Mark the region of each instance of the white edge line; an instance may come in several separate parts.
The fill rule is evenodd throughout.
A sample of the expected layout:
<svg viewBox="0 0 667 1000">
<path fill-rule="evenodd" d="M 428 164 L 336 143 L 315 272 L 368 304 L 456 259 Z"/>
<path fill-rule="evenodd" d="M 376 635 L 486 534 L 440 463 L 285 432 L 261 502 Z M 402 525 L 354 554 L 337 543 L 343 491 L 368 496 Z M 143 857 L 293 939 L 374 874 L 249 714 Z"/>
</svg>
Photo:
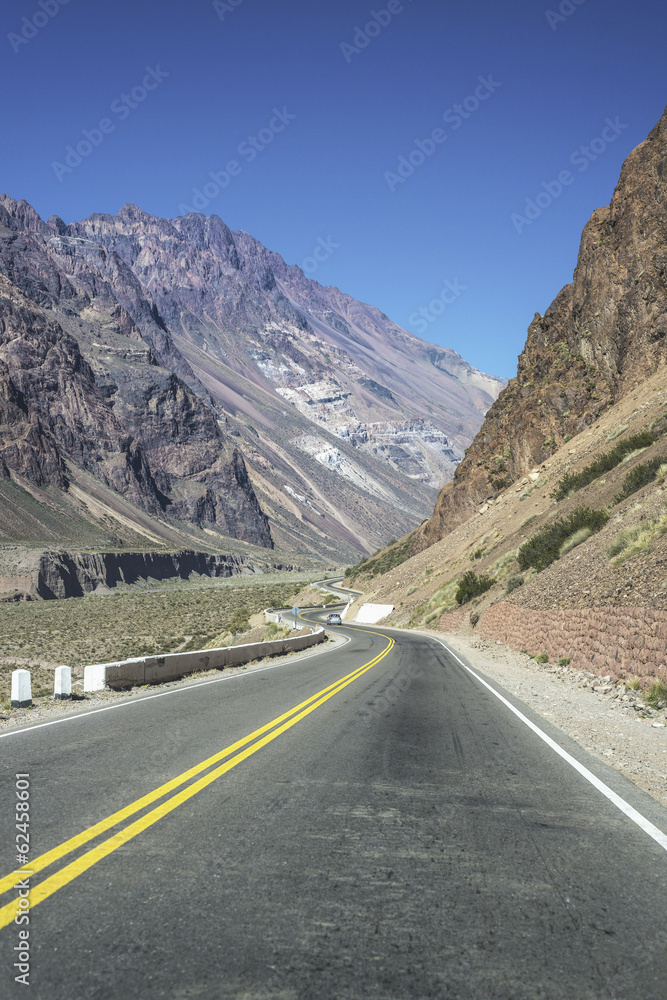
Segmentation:
<svg viewBox="0 0 667 1000">
<path fill-rule="evenodd" d="M 455 658 L 458 663 L 507 707 L 552 749 L 578 772 L 631 820 L 658 843 L 663 849 L 667 850 L 667 835 L 654 825 L 633 807 L 583 765 L 568 753 L 497 691 L 478 674 L 464 663 L 443 641 L 435 637 L 431 637 L 444 647 L 446 651 Z"/>
<path fill-rule="evenodd" d="M 199 688 L 224 681 L 229 681 L 242 677 L 248 677 L 257 673 L 278 668 L 286 664 L 279 662 L 258 668 L 249 673 L 229 675 L 198 682 L 150 695 L 141 696 L 131 700 L 101 708 L 75 714 L 62 718 L 24 728 L 19 728 L 0 734 L 0 739 L 27 733 L 39 729 L 58 724 L 75 721 L 106 711 L 137 705 L 146 701 Z M 335 650 L 321 649 L 300 658 L 299 662 L 326 652 L 334 652 Z M 351 637 L 345 637 L 345 641 L 340 645 L 345 645 L 351 641 Z"/>
</svg>

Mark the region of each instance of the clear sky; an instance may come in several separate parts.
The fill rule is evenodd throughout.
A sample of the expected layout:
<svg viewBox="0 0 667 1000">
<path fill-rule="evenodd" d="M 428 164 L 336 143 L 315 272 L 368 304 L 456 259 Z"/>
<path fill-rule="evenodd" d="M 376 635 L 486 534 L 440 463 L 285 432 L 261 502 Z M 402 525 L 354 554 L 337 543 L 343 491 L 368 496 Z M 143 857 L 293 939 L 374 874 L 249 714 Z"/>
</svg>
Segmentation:
<svg viewBox="0 0 667 1000">
<path fill-rule="evenodd" d="M 2 167 L 0 190 L 31 202 L 43 217 L 56 213 L 69 222 L 99 211 L 114 214 L 127 201 L 159 216 L 174 217 L 191 207 L 218 214 L 232 229 L 244 229 L 318 280 L 377 306 L 400 324 L 430 341 L 452 347 L 482 370 L 511 378 L 534 311 L 543 312 L 574 269 L 581 230 L 594 208 L 608 203 L 625 157 L 650 132 L 667 105 L 666 12 L 664 0 L 344 0 L 113 0 L 18 0 L 2 5 L 0 43 Z"/>
</svg>

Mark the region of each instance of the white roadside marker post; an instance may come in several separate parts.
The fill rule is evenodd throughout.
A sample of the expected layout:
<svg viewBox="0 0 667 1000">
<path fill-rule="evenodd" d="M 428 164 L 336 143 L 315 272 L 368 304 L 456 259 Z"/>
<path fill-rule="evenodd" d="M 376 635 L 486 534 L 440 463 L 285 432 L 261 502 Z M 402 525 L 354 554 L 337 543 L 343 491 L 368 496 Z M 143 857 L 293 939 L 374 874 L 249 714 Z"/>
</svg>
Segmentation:
<svg viewBox="0 0 667 1000">
<path fill-rule="evenodd" d="M 71 676 L 71 668 L 68 666 L 60 666 L 55 669 L 54 696 L 54 700 L 71 700 L 72 695 Z"/>
<path fill-rule="evenodd" d="M 31 684 L 30 671 L 23 669 L 19 669 L 12 672 L 11 691 L 11 708 L 22 708 L 32 706 Z"/>
</svg>

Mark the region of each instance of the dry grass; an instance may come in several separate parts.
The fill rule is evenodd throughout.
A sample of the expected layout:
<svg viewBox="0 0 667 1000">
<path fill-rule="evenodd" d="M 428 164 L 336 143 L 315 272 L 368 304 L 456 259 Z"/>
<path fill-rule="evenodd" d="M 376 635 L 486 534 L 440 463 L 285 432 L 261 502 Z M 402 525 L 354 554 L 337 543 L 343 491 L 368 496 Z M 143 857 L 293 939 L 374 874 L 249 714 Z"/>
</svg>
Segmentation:
<svg viewBox="0 0 667 1000">
<path fill-rule="evenodd" d="M 618 533 L 615 539 L 605 551 L 613 566 L 618 566 L 634 555 L 648 550 L 651 546 L 654 539 L 667 533 L 667 512 L 658 519 L 642 521 L 635 525 Z"/>
<path fill-rule="evenodd" d="M 295 594 L 303 588 L 303 578 L 282 582 L 267 583 L 260 577 L 221 582 L 204 586 L 182 586 L 154 592 L 128 592 L 56 601 L 0 604 L 0 664 L 51 668 L 59 664 L 68 664 L 80 675 L 85 664 L 123 659 L 130 657 L 202 648 L 222 634 L 231 635 L 248 630 L 248 617 L 266 607 L 278 607 L 291 604 Z"/>
<path fill-rule="evenodd" d="M 583 527 L 572 535 L 564 542 L 559 551 L 559 557 L 562 557 L 579 545 L 586 541 L 593 533 L 590 527 Z"/>
</svg>

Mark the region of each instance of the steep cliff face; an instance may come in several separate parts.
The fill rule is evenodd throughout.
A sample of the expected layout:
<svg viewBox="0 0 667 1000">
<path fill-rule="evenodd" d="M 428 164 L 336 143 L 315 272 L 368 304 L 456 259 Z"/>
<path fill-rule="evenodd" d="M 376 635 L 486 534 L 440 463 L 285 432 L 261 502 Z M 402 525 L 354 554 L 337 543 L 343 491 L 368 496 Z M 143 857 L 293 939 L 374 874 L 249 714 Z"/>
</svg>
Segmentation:
<svg viewBox="0 0 667 1000">
<path fill-rule="evenodd" d="M 46 317 L 0 274 L 0 423 L 4 431 L 0 442 L 0 456 L 6 477 L 12 468 L 40 486 L 49 482 L 64 488 L 67 483 L 64 458 L 69 457 L 83 468 L 93 470 L 105 482 L 121 493 L 128 495 L 156 514 L 159 508 L 158 493 L 142 448 L 128 435 L 106 403 L 89 366 L 82 357 L 77 342 Z"/>
<path fill-rule="evenodd" d="M 571 437 L 595 421 L 605 408 L 619 400 L 667 361 L 667 111 L 647 139 L 628 156 L 609 207 L 595 210 L 583 233 L 574 280 L 561 291 L 544 315 L 536 315 L 529 329 L 527 343 L 519 359 L 517 375 L 495 401 L 451 484 L 442 489 L 432 518 L 417 532 L 413 544 L 414 553 L 434 543 L 467 518 L 487 498 L 544 461 Z"/>
<path fill-rule="evenodd" d="M 155 517 L 187 522 L 265 547 L 273 546 L 268 521 L 258 502 L 239 451 L 204 396 L 195 393 L 177 372 L 196 382 L 191 369 L 177 351 L 153 305 L 146 299 L 134 274 L 117 255 L 91 243 L 69 245 L 61 235 L 65 225 L 58 220 L 48 227 L 27 204 L 4 199 L 0 214 L 0 476 L 18 472 L 39 487 L 49 483 L 65 490 L 68 486 L 67 461 L 90 474 Z"/>
<path fill-rule="evenodd" d="M 112 588 L 120 583 L 133 584 L 141 580 L 178 578 L 187 579 L 194 574 L 215 578 L 254 574 L 257 570 L 251 560 L 244 556 L 213 554 L 188 550 L 173 552 L 71 552 L 63 549 L 42 551 L 28 550 L 18 547 L 9 547 L 3 551 L 0 560 L 0 593 L 11 592 L 12 598 L 25 597 L 49 600 L 83 596 L 100 588 Z"/>
</svg>

